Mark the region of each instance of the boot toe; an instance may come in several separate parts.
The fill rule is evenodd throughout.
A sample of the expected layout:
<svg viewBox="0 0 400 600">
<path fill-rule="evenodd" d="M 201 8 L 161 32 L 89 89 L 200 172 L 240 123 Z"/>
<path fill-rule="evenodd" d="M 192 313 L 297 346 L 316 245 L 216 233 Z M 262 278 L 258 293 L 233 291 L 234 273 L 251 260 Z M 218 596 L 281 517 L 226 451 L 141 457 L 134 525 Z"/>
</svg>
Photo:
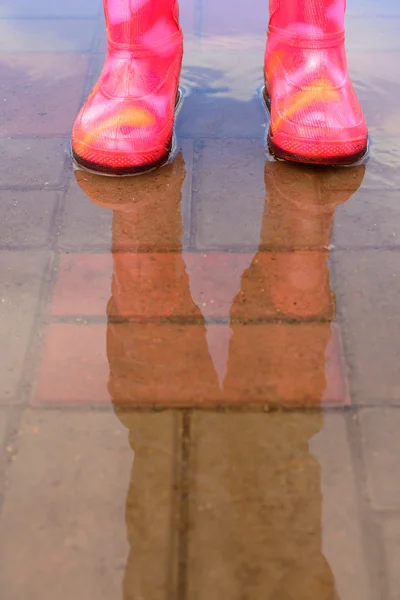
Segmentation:
<svg viewBox="0 0 400 600">
<path fill-rule="evenodd" d="M 353 91 L 344 89 L 337 92 L 337 96 L 333 102 L 327 102 L 322 99 L 316 100 L 311 105 L 298 107 L 297 100 L 298 92 L 287 96 L 280 102 L 272 103 L 273 109 L 269 133 L 269 143 L 273 150 L 281 151 L 296 160 L 314 162 L 323 164 L 330 163 L 345 164 L 357 161 L 366 153 L 368 145 L 368 131 L 360 107 Z"/>
<path fill-rule="evenodd" d="M 80 165 L 91 169 L 114 174 L 124 174 L 124 172 L 147 170 L 167 159 L 171 148 L 173 125 L 169 120 L 160 120 L 148 107 L 123 103 L 113 103 L 109 100 L 102 110 L 98 109 L 97 102 L 84 107 L 78 117 L 73 128 L 72 147 L 74 158 Z"/>
</svg>

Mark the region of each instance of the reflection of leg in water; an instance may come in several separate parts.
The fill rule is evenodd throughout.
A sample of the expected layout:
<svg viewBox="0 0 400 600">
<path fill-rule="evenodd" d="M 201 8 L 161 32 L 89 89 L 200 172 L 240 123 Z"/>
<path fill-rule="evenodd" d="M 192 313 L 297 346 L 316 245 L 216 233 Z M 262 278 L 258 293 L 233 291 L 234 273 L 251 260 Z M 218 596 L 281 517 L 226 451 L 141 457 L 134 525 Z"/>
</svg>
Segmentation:
<svg viewBox="0 0 400 600">
<path fill-rule="evenodd" d="M 330 322 L 334 316 L 335 304 L 329 281 L 328 256 L 333 218 L 336 207 L 347 200 L 358 188 L 364 176 L 364 166 L 347 169 L 313 168 L 273 162 L 267 164 L 265 169 L 266 201 L 261 231 L 260 250 L 255 256 L 249 269 L 242 276 L 242 287 L 233 304 L 231 311 L 233 335 L 230 354 L 230 368 L 225 384 L 225 395 L 248 400 L 248 390 L 253 390 L 253 400 L 266 399 L 269 403 L 319 406 L 325 390 L 325 350 L 331 334 Z M 262 326 L 246 327 L 236 323 L 245 319 L 256 321 L 261 316 L 271 321 Z M 262 315 L 256 312 L 262 306 Z"/>
<path fill-rule="evenodd" d="M 151 175 L 136 179 L 106 179 L 86 173 L 76 174 L 80 186 L 96 204 L 113 210 L 113 264 L 112 297 L 108 304 L 107 352 L 110 369 L 109 388 L 117 416 L 128 429 L 134 460 L 126 506 L 126 522 L 130 549 L 124 580 L 124 600 L 137 600 L 141 598 L 162 599 L 167 596 L 166 589 L 172 583 L 163 571 L 167 560 L 171 563 L 170 576 L 172 580 L 176 558 L 171 540 L 176 535 L 174 476 L 178 470 L 176 455 L 180 413 L 135 411 L 132 407 L 162 407 L 197 402 L 211 398 L 218 399 L 219 390 L 217 376 L 208 352 L 202 314 L 191 298 L 182 251 L 181 187 L 186 173 L 183 159 L 180 155 L 173 164 Z"/>
<path fill-rule="evenodd" d="M 193 483 L 191 499 L 192 526 L 189 550 L 190 564 L 189 578 L 191 591 L 201 590 L 200 599 L 216 600 L 220 598 L 257 600 L 261 598 L 268 600 L 334 600 L 334 585 L 332 573 L 322 554 L 321 545 L 321 501 L 319 464 L 309 455 L 308 441 L 321 427 L 321 419 L 317 413 L 280 412 L 266 413 L 228 413 L 195 415 L 193 429 Z"/>
<path fill-rule="evenodd" d="M 191 298 L 182 250 L 181 188 L 185 175 L 185 166 L 181 154 L 173 164 L 152 175 L 127 179 L 106 179 L 86 173 L 79 175 L 78 183 L 95 203 L 113 209 L 113 264 L 112 295 L 108 308 L 107 352 L 110 365 L 109 391 L 114 401 L 120 405 L 135 405 L 180 404 L 217 397 L 219 392 L 216 373 L 208 353 L 203 316 Z"/>
<path fill-rule="evenodd" d="M 133 453 L 133 462 L 126 502 L 126 510 L 125 514 L 129 552 L 123 580 L 123 600 L 137 600 L 141 598 L 150 598 L 156 600 L 164 600 L 173 587 L 176 574 L 176 544 L 178 495 L 174 483 L 178 468 L 178 453 L 179 449 L 177 441 L 179 414 L 171 411 L 153 412 L 120 411 L 116 406 L 116 414 L 129 432 L 129 440 Z"/>
<path fill-rule="evenodd" d="M 321 414 L 314 410 L 309 412 L 204 416 L 195 420 L 193 440 L 196 470 L 192 511 L 194 515 L 193 547 L 191 551 L 193 588 L 203 587 L 201 598 L 295 600 L 332 600 L 336 598 L 333 574 L 322 553 L 320 471 L 319 465 L 309 453 L 308 442 L 321 428 Z M 325 391 L 325 353 L 334 314 L 334 299 L 330 288 L 327 262 L 333 216 L 336 206 L 350 197 L 362 181 L 364 167 L 347 170 L 316 170 L 270 162 L 266 167 L 266 206 L 261 235 L 260 251 L 242 278 L 242 288 L 231 309 L 233 333 L 223 395 L 245 403 L 249 396 L 269 403 L 319 407 Z M 251 305 L 259 307 L 261 298 L 265 298 L 265 313 L 272 322 L 260 324 Z M 239 321 L 249 315 L 252 322 L 245 326 Z M 214 490 L 217 483 L 224 493 Z"/>
</svg>

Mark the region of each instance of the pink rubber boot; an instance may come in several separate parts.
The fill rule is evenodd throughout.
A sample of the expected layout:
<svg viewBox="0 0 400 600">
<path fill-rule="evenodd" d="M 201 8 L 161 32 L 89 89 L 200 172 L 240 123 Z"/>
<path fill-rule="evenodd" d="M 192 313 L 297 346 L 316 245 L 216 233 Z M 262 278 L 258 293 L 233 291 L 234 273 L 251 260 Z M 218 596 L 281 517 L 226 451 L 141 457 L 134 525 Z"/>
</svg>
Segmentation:
<svg viewBox="0 0 400 600">
<path fill-rule="evenodd" d="M 366 154 L 368 147 L 368 134 L 364 117 L 348 74 L 347 61 L 344 44 L 344 20 L 346 0 L 270 0 L 270 20 L 265 58 L 265 99 L 270 109 L 271 115 L 268 142 L 271 153 L 280 158 L 300 162 L 326 164 L 350 164 L 356 162 Z"/>
<path fill-rule="evenodd" d="M 79 114 L 74 125 L 72 139 L 73 156 L 77 164 L 89 170 L 112 175 L 128 175 L 147 171 L 167 162 L 172 149 L 175 108 L 179 99 L 178 87 L 182 58 L 182 33 L 179 25 L 177 0 L 104 0 L 108 39 L 108 52 L 100 77 Z"/>
</svg>

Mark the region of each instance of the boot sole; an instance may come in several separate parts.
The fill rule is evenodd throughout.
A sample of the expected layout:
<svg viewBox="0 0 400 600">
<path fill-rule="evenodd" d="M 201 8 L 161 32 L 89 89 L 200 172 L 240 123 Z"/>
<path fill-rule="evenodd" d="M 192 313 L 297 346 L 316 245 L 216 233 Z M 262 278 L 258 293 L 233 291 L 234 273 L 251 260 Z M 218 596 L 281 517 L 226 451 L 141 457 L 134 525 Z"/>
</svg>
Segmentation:
<svg viewBox="0 0 400 600">
<path fill-rule="evenodd" d="M 167 147 L 165 155 L 156 161 L 145 165 L 119 168 L 113 168 L 109 166 L 85 160 L 74 151 L 71 143 L 71 152 L 73 164 L 75 170 L 83 170 L 95 174 L 111 177 L 117 177 L 136 176 L 144 174 L 171 163 L 175 158 L 178 152 L 178 145 L 175 130 Z M 175 121 L 181 109 L 184 98 L 184 90 L 180 86 L 177 93 L 175 108 Z"/>
<path fill-rule="evenodd" d="M 279 159 L 297 163 L 321 165 L 336 166 L 345 166 L 354 165 L 361 162 L 367 158 L 369 151 L 369 138 L 366 145 L 360 152 L 351 155 L 328 157 L 312 157 L 299 155 L 288 152 L 281 148 L 273 142 L 271 131 L 270 127 L 267 136 L 267 143 L 270 154 Z M 271 101 L 266 91 L 265 85 L 261 89 L 261 99 L 265 109 L 270 115 L 271 111 Z"/>
</svg>

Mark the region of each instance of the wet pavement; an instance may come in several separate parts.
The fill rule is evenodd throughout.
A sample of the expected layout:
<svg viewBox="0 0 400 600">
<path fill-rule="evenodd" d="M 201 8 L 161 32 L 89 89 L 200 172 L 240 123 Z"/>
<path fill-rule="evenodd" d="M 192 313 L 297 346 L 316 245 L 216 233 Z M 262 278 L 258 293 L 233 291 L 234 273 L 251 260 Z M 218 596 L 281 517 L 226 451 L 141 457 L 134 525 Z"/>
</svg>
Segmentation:
<svg viewBox="0 0 400 600">
<path fill-rule="evenodd" d="M 177 126 L 181 151 L 173 164 L 140 178 L 111 179 L 73 170 L 69 156 L 69 132 L 78 109 L 98 75 L 104 56 L 105 36 L 100 1 L 2 0 L 0 4 L 0 49 L 2 117 L 0 124 L 0 341 L 0 587 L 2 600 L 48 599 L 145 600 L 398 600 L 400 596 L 400 323 L 398 303 L 400 292 L 400 71 L 400 6 L 396 0 L 348 0 L 347 45 L 351 71 L 373 139 L 368 163 L 350 168 L 314 168 L 276 162 L 264 152 L 265 115 L 258 100 L 267 22 L 266 0 L 240 3 L 182 0 L 181 12 L 186 41 L 182 82 L 187 95 Z"/>
</svg>

